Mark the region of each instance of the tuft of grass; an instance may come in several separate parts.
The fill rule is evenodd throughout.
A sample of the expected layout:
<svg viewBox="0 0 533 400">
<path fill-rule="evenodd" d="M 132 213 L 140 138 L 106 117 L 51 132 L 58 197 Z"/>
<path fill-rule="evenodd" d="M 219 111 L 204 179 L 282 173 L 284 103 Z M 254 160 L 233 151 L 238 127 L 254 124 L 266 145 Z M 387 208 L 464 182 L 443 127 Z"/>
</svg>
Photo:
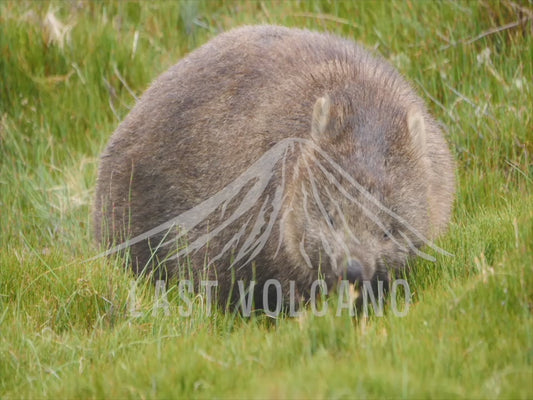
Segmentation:
<svg viewBox="0 0 533 400">
<path fill-rule="evenodd" d="M 533 162 L 533 66 L 532 1 L 424 2 L 348 2 L 334 1 L 276 2 L 243 0 L 231 2 L 192 1 L 168 2 L 58 2 L 4 1 L 0 3 L 0 390 L 1 398 L 112 397 L 341 398 L 393 397 L 532 398 L 533 367 Z M 155 288 L 147 281 L 137 281 L 115 259 L 88 260 L 98 253 L 91 236 L 90 212 L 99 154 L 115 127 L 154 78 L 186 54 L 220 32 L 241 24 L 269 23 L 329 31 L 359 41 L 388 59 L 411 80 L 445 128 L 457 161 L 458 190 L 454 217 L 448 233 L 437 243 L 455 256 L 439 256 L 436 263 L 416 260 L 409 281 L 414 300 L 406 317 L 398 319 L 388 308 L 383 317 L 355 318 L 335 316 L 335 296 L 328 300 L 331 307 L 323 318 L 306 310 L 300 318 L 255 316 L 248 319 L 214 309 L 210 314 L 202 296 L 191 297 L 192 316 L 180 318 L 179 307 L 185 306 L 175 285 L 168 288 L 169 316 L 159 306 Z"/>
</svg>

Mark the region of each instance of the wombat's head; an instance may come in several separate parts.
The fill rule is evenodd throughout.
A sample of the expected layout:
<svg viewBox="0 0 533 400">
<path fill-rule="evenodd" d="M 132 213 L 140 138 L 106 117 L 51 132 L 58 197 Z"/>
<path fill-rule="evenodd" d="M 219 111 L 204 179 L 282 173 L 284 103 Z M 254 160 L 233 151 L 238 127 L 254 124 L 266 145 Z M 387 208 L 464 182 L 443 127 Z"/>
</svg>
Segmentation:
<svg viewBox="0 0 533 400">
<path fill-rule="evenodd" d="M 428 182 L 427 171 L 430 166 L 426 147 L 426 131 L 423 111 L 418 104 L 413 103 L 401 106 L 400 102 L 373 102 L 367 98 L 357 100 L 357 94 L 341 94 L 320 97 L 314 105 L 311 128 L 311 139 L 302 147 L 289 188 L 289 201 L 283 221 L 283 230 L 285 245 L 290 257 L 303 268 L 319 269 L 327 280 L 348 279 L 354 282 L 375 279 L 387 280 L 389 269 L 404 266 L 408 255 L 421 245 L 429 229 L 428 206 Z M 357 108 L 355 104 L 366 104 L 366 108 Z"/>
</svg>

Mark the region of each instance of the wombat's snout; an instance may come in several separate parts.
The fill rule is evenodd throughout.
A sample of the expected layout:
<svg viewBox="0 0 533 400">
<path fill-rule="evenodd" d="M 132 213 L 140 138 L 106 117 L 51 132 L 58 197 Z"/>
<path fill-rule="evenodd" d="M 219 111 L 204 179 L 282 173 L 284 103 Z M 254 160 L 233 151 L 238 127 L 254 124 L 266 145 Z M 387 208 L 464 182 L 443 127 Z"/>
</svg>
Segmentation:
<svg viewBox="0 0 533 400">
<path fill-rule="evenodd" d="M 345 277 L 342 278 L 347 280 L 351 283 L 361 282 L 363 279 L 363 267 L 359 261 L 355 259 L 350 259 L 346 262 L 345 271 Z"/>
</svg>

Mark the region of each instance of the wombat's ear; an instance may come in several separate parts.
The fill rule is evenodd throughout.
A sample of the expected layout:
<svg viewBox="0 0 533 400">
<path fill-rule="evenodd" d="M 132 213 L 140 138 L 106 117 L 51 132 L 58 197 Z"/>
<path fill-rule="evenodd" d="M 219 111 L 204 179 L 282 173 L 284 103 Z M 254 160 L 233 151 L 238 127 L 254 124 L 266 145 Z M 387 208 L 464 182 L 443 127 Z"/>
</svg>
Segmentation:
<svg viewBox="0 0 533 400">
<path fill-rule="evenodd" d="M 330 116 L 331 102 L 328 96 L 324 96 L 317 99 L 313 109 L 312 123 L 311 132 L 312 137 L 315 141 L 319 141 L 321 137 L 323 137 L 327 127 L 330 121 Z"/>
<path fill-rule="evenodd" d="M 426 131 L 424 118 L 422 113 L 417 106 L 413 106 L 408 110 L 407 117 L 407 124 L 412 146 L 415 153 L 422 155 L 426 155 Z"/>
</svg>

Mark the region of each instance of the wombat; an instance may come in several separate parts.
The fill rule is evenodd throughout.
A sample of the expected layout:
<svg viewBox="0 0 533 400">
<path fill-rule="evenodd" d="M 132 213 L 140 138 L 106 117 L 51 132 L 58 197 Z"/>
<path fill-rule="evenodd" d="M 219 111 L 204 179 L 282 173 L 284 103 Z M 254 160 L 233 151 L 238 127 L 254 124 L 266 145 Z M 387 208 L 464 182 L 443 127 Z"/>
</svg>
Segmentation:
<svg viewBox="0 0 533 400">
<path fill-rule="evenodd" d="M 258 288 L 269 279 L 280 281 L 284 297 L 290 288 L 305 299 L 313 282 L 319 278 L 334 286 L 341 278 L 354 282 L 381 279 L 386 281 L 390 271 L 402 269 L 410 255 L 423 254 L 418 249 L 445 230 L 450 217 L 454 195 L 454 161 L 436 121 L 429 115 L 423 101 L 394 68 L 353 42 L 330 34 L 273 26 L 246 26 L 223 33 L 182 59 L 154 82 L 115 131 L 101 157 L 94 210 L 94 226 L 98 240 L 113 251 L 129 248 L 134 271 L 180 278 L 184 272 L 217 281 L 220 303 L 235 298 L 236 281 L 255 281 Z"/>
</svg>

